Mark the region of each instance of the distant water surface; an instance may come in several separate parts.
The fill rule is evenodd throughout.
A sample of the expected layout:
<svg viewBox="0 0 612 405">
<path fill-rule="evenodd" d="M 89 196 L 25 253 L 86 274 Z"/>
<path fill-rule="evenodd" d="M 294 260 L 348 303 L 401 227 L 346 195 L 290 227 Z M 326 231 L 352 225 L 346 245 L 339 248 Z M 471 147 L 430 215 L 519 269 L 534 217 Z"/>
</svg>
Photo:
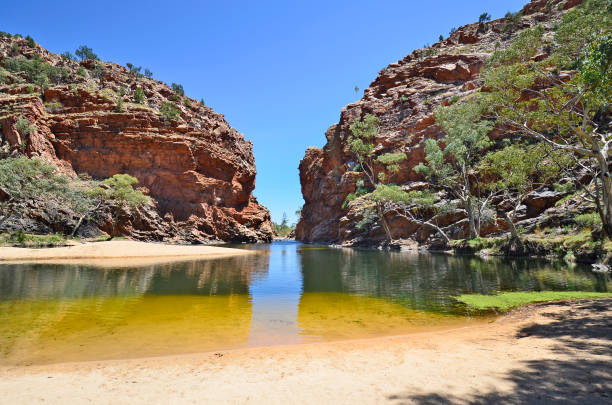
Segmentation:
<svg viewBox="0 0 612 405">
<path fill-rule="evenodd" d="M 259 250 L 256 255 L 125 268 L 105 268 L 75 265 L 21 264 L 0 265 L 0 365 L 38 364 L 73 361 L 130 358 L 233 349 L 242 347 L 375 337 L 470 325 L 488 321 L 455 301 L 452 297 L 465 293 L 491 294 L 499 291 L 562 290 L 607 291 L 609 280 L 586 269 L 536 260 L 508 260 L 455 256 L 334 248 L 289 242 L 276 242 L 268 245 L 244 245 L 240 248 Z"/>
</svg>

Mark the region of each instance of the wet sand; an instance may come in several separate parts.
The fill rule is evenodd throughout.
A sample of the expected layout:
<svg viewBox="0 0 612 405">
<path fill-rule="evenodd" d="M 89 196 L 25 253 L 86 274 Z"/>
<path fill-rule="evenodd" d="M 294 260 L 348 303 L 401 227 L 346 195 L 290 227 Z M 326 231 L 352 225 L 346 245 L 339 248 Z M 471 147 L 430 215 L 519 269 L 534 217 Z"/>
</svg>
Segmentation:
<svg viewBox="0 0 612 405">
<path fill-rule="evenodd" d="M 192 404 L 444 404 L 483 403 L 520 404 L 571 403 L 608 404 L 612 395 L 612 299 L 538 305 L 515 311 L 488 324 L 458 329 L 375 339 L 257 348 L 167 357 L 0 368 L 0 404 L 37 403 L 149 404 L 153 403 Z"/>
<path fill-rule="evenodd" d="M 92 242 L 65 247 L 47 248 L 37 249 L 9 247 L 0 247 L 0 263 L 7 262 L 41 262 L 57 264 L 86 264 L 117 267 L 147 265 L 175 261 L 225 257 L 252 254 L 253 251 L 212 246 L 194 245 L 176 245 L 120 240 L 118 241 Z"/>
</svg>

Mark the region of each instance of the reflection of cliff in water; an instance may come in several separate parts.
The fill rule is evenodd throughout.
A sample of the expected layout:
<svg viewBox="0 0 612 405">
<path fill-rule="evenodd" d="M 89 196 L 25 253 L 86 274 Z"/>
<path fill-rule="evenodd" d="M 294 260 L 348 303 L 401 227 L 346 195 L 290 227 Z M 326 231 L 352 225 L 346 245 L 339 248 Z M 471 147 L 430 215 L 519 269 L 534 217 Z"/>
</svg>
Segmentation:
<svg viewBox="0 0 612 405">
<path fill-rule="evenodd" d="M 76 298 L 100 296 L 126 296 L 147 294 L 166 295 L 209 295 L 248 294 L 251 279 L 267 272 L 269 259 L 269 254 L 260 254 L 202 261 L 179 262 L 141 267 L 112 269 L 75 265 L 29 264 L 14 264 L 0 265 L 0 300 L 47 298 Z"/>
<path fill-rule="evenodd" d="M 543 260 L 510 260 L 437 254 L 426 254 L 349 249 L 326 249 L 304 246 L 299 250 L 303 278 L 304 292 L 341 292 L 390 298 L 412 308 L 447 312 L 456 308 L 452 297 L 464 293 L 478 293 L 489 294 L 503 290 L 606 290 L 605 280 L 580 268 L 572 269 Z"/>
</svg>

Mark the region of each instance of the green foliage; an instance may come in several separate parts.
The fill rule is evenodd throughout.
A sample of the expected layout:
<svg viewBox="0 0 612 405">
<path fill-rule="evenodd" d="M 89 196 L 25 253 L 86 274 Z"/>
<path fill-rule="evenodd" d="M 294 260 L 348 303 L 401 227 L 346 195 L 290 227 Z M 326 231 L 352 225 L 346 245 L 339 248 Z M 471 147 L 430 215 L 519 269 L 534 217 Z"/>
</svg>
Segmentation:
<svg viewBox="0 0 612 405">
<path fill-rule="evenodd" d="M 519 29 L 522 19 L 522 12 L 516 12 L 514 13 L 510 11 L 506 13 L 505 18 L 504 24 L 501 31 L 505 34 L 509 34 Z"/>
<path fill-rule="evenodd" d="M 379 220 L 379 217 L 375 210 L 371 207 L 367 207 L 361 212 L 362 218 L 355 225 L 356 229 L 363 230 L 369 227 L 374 223 Z"/>
<path fill-rule="evenodd" d="M 491 20 L 491 15 L 489 13 L 485 12 L 486 13 L 482 13 L 479 17 L 479 23 L 487 22 Z"/>
<path fill-rule="evenodd" d="M 28 45 L 30 48 L 34 48 L 36 45 L 36 43 L 33 38 L 29 35 L 28 34 L 25 38 L 26 42 L 27 40 Z"/>
<path fill-rule="evenodd" d="M 205 106 L 205 103 L 203 98 L 200 99 L 200 104 L 203 106 Z"/>
<path fill-rule="evenodd" d="M 120 113 L 123 112 L 123 100 L 121 96 L 120 95 L 117 99 L 116 104 L 116 112 Z"/>
<path fill-rule="evenodd" d="M 163 102 L 160 111 L 163 120 L 166 124 L 173 120 L 177 119 L 180 115 L 180 110 L 174 103 L 170 102 Z"/>
<path fill-rule="evenodd" d="M 58 246 L 65 246 L 68 240 L 63 234 L 56 234 L 40 235 L 25 233 L 21 231 L 10 233 L 0 234 L 0 246 L 12 246 L 19 247 L 36 248 Z"/>
<path fill-rule="evenodd" d="M 75 61 L 77 60 L 76 56 L 71 53 L 70 51 L 66 51 L 60 55 L 64 60 L 69 61 Z"/>
<path fill-rule="evenodd" d="M 141 104 L 143 103 L 145 99 L 145 95 L 143 90 L 141 89 L 143 88 L 138 87 L 134 92 L 134 99 L 136 103 Z"/>
<path fill-rule="evenodd" d="M 608 292 L 559 291 L 534 291 L 532 292 L 503 292 L 496 295 L 466 294 L 455 297 L 458 301 L 462 302 L 472 308 L 480 310 L 488 310 L 497 309 L 503 311 L 507 311 L 514 308 L 539 302 L 585 299 L 605 298 L 612 297 L 612 293 Z"/>
<path fill-rule="evenodd" d="M 86 193 L 84 187 L 76 186 L 67 177 L 55 173 L 55 167 L 38 158 L 29 159 L 25 157 L 19 158 L 8 158 L 0 160 L 0 189 L 8 197 L 0 203 L 0 224 L 6 220 L 19 209 L 23 209 L 24 205 L 34 206 L 45 209 L 53 220 L 58 221 L 66 220 L 61 211 L 69 209 L 79 212 L 91 202 Z"/>
<path fill-rule="evenodd" d="M 610 104 L 612 101 L 612 34 L 609 33 L 593 41 L 585 51 L 579 67 L 580 73 L 580 81 L 591 95 L 591 102 L 598 104 Z"/>
<path fill-rule="evenodd" d="M 19 117 L 15 125 L 15 128 L 22 138 L 26 137 L 31 133 L 37 129 L 35 126 L 31 125 L 29 121 L 23 117 Z"/>
<path fill-rule="evenodd" d="M 407 155 L 402 152 L 397 153 L 386 153 L 377 157 L 376 161 L 381 164 L 385 165 L 388 171 L 395 172 L 399 171 L 399 163 L 407 159 Z"/>
<path fill-rule="evenodd" d="M 439 35 L 439 41 L 443 41 L 444 40 L 444 36 L 443 35 Z"/>
<path fill-rule="evenodd" d="M 134 66 L 133 64 L 128 62 L 126 65 L 128 68 L 130 72 L 130 74 L 135 75 L 139 75 L 141 70 L 142 70 L 142 67 L 138 66 Z"/>
<path fill-rule="evenodd" d="M 450 105 L 452 105 L 458 102 L 460 98 L 460 96 L 459 95 L 455 95 L 451 97 L 450 101 Z"/>
<path fill-rule="evenodd" d="M 552 184 L 559 176 L 562 168 L 570 165 L 570 159 L 568 155 L 557 150 L 552 150 L 544 144 L 540 143 L 529 145 L 522 145 L 517 142 L 502 149 L 488 153 L 480 163 L 478 169 L 480 173 L 491 180 L 486 184 L 488 188 L 496 190 L 514 190 L 522 194 L 531 191 L 539 184 Z"/>
<path fill-rule="evenodd" d="M 173 90 L 178 97 L 182 97 L 186 94 L 185 93 L 183 86 L 181 84 L 173 83 L 172 82 L 171 86 Z"/>
<path fill-rule="evenodd" d="M 81 66 L 77 70 L 77 76 L 82 77 L 86 77 L 87 73 L 85 68 Z"/>
<path fill-rule="evenodd" d="M 34 55 L 30 60 L 22 57 L 10 58 L 5 58 L 3 62 L 5 69 L 12 73 L 23 74 L 30 83 L 35 83 L 43 81 L 47 81 L 59 84 L 66 81 L 69 76 L 68 72 L 64 69 L 48 64 L 41 59 L 39 55 Z"/>
<path fill-rule="evenodd" d="M 145 68 L 144 71 L 144 75 L 149 78 L 151 78 L 153 75 L 152 71 L 147 68 Z"/>
<path fill-rule="evenodd" d="M 87 193 L 91 196 L 96 197 L 113 202 L 115 207 L 113 218 L 113 228 L 111 236 L 115 236 L 117 224 L 121 211 L 137 208 L 149 202 L 150 199 L 139 190 L 135 190 L 134 186 L 139 183 L 137 179 L 127 174 L 115 174 L 110 178 L 103 180 L 100 186 L 94 188 Z"/>
<path fill-rule="evenodd" d="M 452 27 L 449 32 L 449 36 L 452 36 L 457 30 L 457 28 L 456 27 Z"/>
<path fill-rule="evenodd" d="M 53 101 L 51 102 L 45 102 L 44 105 L 46 110 L 52 113 L 53 113 L 57 112 L 61 110 L 63 106 L 62 105 L 59 101 Z"/>
<path fill-rule="evenodd" d="M 360 162 L 366 157 L 368 157 L 372 155 L 374 148 L 374 144 L 371 142 L 377 133 L 378 129 L 379 119 L 375 116 L 371 114 L 367 114 L 363 120 L 357 120 L 349 127 L 352 134 L 348 139 L 351 151 L 355 154 Z"/>
<path fill-rule="evenodd" d="M 187 97 L 184 101 L 184 105 L 187 107 L 191 107 L 191 99 L 190 101 Z"/>
<path fill-rule="evenodd" d="M 93 52 L 92 48 L 88 47 L 84 45 L 80 45 L 76 50 L 75 52 L 76 56 L 80 58 L 82 60 L 90 59 L 95 60 L 99 60 L 98 56 Z"/>
<path fill-rule="evenodd" d="M 496 67 L 522 62 L 527 62 L 539 52 L 542 42 L 542 38 L 545 30 L 539 25 L 533 28 L 529 29 L 522 32 L 516 37 L 508 48 L 494 52 L 488 62 L 489 66 Z"/>
<path fill-rule="evenodd" d="M 587 0 L 579 6 L 567 12 L 563 17 L 555 33 L 555 43 L 559 45 L 555 50 L 554 56 L 556 65 L 565 68 L 573 68 L 577 66 L 584 50 L 588 50 L 593 42 L 609 33 L 612 28 L 612 15 L 609 8 L 611 4 L 609 0 Z"/>
<path fill-rule="evenodd" d="M 594 212 L 589 213 L 581 214 L 575 217 L 575 221 L 579 226 L 583 227 L 592 228 L 598 225 L 601 225 L 601 218 L 598 213 Z"/>
<path fill-rule="evenodd" d="M 414 170 L 429 178 L 437 180 L 443 185 L 452 187 L 457 183 L 464 167 L 472 167 L 479 159 L 482 152 L 492 145 L 487 135 L 493 129 L 493 123 L 482 119 L 483 106 L 478 100 L 471 100 L 466 102 L 452 105 L 447 107 L 441 107 L 436 110 L 436 120 L 438 124 L 446 134 L 442 148 L 436 140 L 427 139 L 425 146 L 425 162 L 418 165 Z"/>
<path fill-rule="evenodd" d="M 287 216 L 285 212 L 283 212 L 283 215 L 282 220 L 280 224 L 273 222 L 274 228 L 277 236 L 284 238 L 285 238 L 295 229 L 294 227 L 289 225 L 288 223 Z"/>
</svg>

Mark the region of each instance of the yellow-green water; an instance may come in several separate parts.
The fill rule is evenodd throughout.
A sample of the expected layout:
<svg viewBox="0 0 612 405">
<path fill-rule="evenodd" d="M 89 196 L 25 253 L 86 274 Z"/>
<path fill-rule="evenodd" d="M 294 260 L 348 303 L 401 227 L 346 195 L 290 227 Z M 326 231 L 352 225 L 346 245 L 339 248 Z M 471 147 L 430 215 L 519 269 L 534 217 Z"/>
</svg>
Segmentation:
<svg viewBox="0 0 612 405">
<path fill-rule="evenodd" d="M 607 290 L 608 279 L 579 269 L 560 268 L 541 262 L 507 262 L 455 257 L 308 247 L 293 242 L 250 247 L 269 250 L 269 254 L 195 262 L 178 263 L 125 269 L 108 269 L 71 265 L 0 265 L 0 365 L 39 364 L 72 361 L 132 358 L 223 350 L 253 346 L 375 337 L 470 325 L 487 320 L 474 316 L 451 297 L 464 293 L 487 293 L 515 290 Z"/>
</svg>

